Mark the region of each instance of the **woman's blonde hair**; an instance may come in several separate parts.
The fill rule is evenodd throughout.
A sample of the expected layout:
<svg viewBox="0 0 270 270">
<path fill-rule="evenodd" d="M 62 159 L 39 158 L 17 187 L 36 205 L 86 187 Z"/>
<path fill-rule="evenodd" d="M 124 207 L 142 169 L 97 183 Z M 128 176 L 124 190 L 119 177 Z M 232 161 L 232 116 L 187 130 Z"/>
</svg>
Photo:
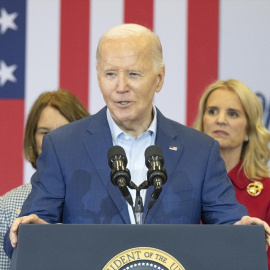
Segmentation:
<svg viewBox="0 0 270 270">
<path fill-rule="evenodd" d="M 23 150 L 25 158 L 32 164 L 33 168 L 36 168 L 36 161 L 38 157 L 37 147 L 35 137 L 38 122 L 42 111 L 46 106 L 50 106 L 54 108 L 60 112 L 69 122 L 72 122 L 86 117 L 90 115 L 89 113 L 82 104 L 76 96 L 65 90 L 61 89 L 57 91 L 45 92 L 40 95 L 33 105 L 29 114 L 28 117 L 25 129 L 24 141 L 24 145 Z"/>
<path fill-rule="evenodd" d="M 197 130 L 204 132 L 203 121 L 203 117 L 206 110 L 207 102 L 208 98 L 212 92 L 218 89 L 224 89 L 230 91 L 232 91 L 238 95 L 243 106 L 247 120 L 247 133 L 249 140 L 243 143 L 242 151 L 241 153 L 242 167 L 246 176 L 251 180 L 258 180 L 269 176 L 269 169 L 268 164 L 270 157 L 270 151 L 269 147 L 270 137 L 270 133 L 265 127 L 262 122 L 262 106 L 257 96 L 243 83 L 235 79 L 231 79 L 226 81 L 219 80 L 208 86 L 202 96 L 200 100 L 198 113 L 193 126 Z"/>
</svg>

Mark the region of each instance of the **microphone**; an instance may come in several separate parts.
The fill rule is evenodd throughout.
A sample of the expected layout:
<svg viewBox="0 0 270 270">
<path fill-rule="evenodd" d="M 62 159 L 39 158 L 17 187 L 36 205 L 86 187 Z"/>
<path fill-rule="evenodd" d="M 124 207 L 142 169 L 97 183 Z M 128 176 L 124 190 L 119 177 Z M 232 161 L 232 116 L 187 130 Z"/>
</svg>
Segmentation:
<svg viewBox="0 0 270 270">
<path fill-rule="evenodd" d="M 162 190 L 162 186 L 166 183 L 167 179 L 167 173 L 165 169 L 163 168 L 164 162 L 162 150 L 157 146 L 153 145 L 148 147 L 145 151 L 145 164 L 148 169 L 147 175 L 147 179 L 150 185 L 153 185 L 154 187 L 148 206 L 148 210 L 152 208 L 159 196 Z"/>
<path fill-rule="evenodd" d="M 129 170 L 126 168 L 127 162 L 127 160 L 125 152 L 123 148 L 119 146 L 113 146 L 107 151 L 108 163 L 109 165 L 112 170 L 110 176 L 112 184 L 116 186 L 120 189 L 120 191 L 127 202 L 133 207 L 133 200 L 131 195 L 127 186 L 129 186 L 131 182 L 131 178 Z"/>
</svg>

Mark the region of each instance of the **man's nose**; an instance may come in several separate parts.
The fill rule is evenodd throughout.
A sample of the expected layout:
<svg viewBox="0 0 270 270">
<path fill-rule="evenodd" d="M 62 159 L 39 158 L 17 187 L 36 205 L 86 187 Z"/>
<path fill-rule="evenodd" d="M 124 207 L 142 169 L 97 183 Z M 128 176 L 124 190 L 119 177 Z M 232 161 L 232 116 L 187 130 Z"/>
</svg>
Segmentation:
<svg viewBox="0 0 270 270">
<path fill-rule="evenodd" d="M 118 78 L 117 91 L 122 92 L 128 91 L 128 79 L 125 73 L 121 72 L 120 71 Z"/>
</svg>

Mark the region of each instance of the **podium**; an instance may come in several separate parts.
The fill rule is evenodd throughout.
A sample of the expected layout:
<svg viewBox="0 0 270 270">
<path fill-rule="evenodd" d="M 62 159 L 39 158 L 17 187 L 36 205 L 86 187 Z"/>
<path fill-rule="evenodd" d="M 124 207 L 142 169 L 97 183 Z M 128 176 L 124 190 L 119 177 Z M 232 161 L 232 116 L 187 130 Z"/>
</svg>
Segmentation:
<svg viewBox="0 0 270 270">
<path fill-rule="evenodd" d="M 210 270 L 250 270 L 258 269 L 263 270 L 268 270 L 267 260 L 264 227 L 252 225 L 239 226 L 231 225 L 74 225 L 65 225 L 61 224 L 53 225 L 37 225 L 25 224 L 19 226 L 18 244 L 13 253 L 10 270 L 75 270 L 157 270 Z"/>
</svg>

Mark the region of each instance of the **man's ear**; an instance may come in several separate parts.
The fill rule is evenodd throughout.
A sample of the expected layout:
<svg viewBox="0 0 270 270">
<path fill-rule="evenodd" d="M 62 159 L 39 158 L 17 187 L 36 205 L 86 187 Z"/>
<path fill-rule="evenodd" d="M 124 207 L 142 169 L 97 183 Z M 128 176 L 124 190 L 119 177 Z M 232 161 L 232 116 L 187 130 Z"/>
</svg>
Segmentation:
<svg viewBox="0 0 270 270">
<path fill-rule="evenodd" d="M 163 66 L 160 70 L 158 74 L 157 75 L 157 79 L 158 81 L 156 91 L 157 93 L 161 91 L 162 88 L 164 83 L 165 73 L 165 66 Z"/>
</svg>

